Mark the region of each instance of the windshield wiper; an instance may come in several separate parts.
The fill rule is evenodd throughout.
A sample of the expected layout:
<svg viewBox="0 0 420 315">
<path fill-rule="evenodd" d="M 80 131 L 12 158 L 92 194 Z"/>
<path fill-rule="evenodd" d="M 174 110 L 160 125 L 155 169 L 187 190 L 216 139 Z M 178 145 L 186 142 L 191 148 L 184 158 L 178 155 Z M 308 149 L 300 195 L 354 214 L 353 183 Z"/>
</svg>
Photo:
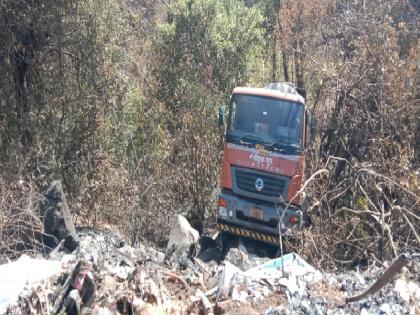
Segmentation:
<svg viewBox="0 0 420 315">
<path fill-rule="evenodd" d="M 288 150 L 293 150 L 298 152 L 302 151 L 301 150 L 300 146 L 295 143 L 281 139 L 275 139 L 275 141 L 267 146 L 273 149 L 281 152 L 285 152 Z"/>
<path fill-rule="evenodd" d="M 253 134 L 247 133 L 237 137 L 233 137 L 234 141 L 240 142 L 240 143 L 244 144 L 248 144 L 252 145 L 253 143 L 246 141 L 243 140 L 247 138 L 252 138 L 260 140 L 265 141 L 265 138 L 261 136 Z"/>
<path fill-rule="evenodd" d="M 275 141 L 275 142 L 279 144 L 286 145 L 297 145 L 292 142 L 285 140 L 281 138 L 277 138 L 273 140 Z"/>
</svg>

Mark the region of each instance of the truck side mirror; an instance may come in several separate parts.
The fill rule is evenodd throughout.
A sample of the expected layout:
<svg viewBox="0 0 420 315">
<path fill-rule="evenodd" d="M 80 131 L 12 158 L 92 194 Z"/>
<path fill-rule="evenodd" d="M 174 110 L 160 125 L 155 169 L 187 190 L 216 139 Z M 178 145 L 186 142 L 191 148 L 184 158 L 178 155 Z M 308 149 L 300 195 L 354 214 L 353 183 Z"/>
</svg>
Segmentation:
<svg viewBox="0 0 420 315">
<path fill-rule="evenodd" d="M 220 106 L 218 109 L 218 125 L 222 127 L 223 126 L 225 125 L 225 108 L 224 106 Z"/>
<path fill-rule="evenodd" d="M 296 92 L 300 95 L 306 100 L 306 89 L 305 89 L 301 87 L 296 87 Z"/>
</svg>

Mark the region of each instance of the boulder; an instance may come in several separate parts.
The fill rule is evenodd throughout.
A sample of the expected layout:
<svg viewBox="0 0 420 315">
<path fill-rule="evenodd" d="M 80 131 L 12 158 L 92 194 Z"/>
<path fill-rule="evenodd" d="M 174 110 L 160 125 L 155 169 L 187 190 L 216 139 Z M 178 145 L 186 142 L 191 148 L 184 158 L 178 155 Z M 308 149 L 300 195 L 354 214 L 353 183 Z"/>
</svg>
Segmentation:
<svg viewBox="0 0 420 315">
<path fill-rule="evenodd" d="M 169 241 L 167 247 L 167 251 L 174 245 L 175 248 L 185 247 L 186 246 L 190 246 L 197 243 L 199 239 L 199 234 L 189 223 L 186 218 L 181 215 L 178 215 L 173 219 L 169 236 Z"/>
<path fill-rule="evenodd" d="M 45 195 L 45 199 L 40 205 L 44 228 L 44 244 L 50 248 L 54 248 L 59 245 L 60 241 L 64 240 L 63 245 L 64 248 L 71 252 L 75 250 L 79 244 L 75 228 L 69 207 L 66 200 L 61 181 L 57 180 L 51 183 Z"/>
<path fill-rule="evenodd" d="M 199 238 L 199 234 L 189 223 L 186 218 L 180 215 L 178 215 L 173 219 L 170 232 L 168 245 L 166 251 L 164 260 L 166 263 L 179 270 L 183 270 L 192 264 L 190 257 L 195 253 Z"/>
</svg>

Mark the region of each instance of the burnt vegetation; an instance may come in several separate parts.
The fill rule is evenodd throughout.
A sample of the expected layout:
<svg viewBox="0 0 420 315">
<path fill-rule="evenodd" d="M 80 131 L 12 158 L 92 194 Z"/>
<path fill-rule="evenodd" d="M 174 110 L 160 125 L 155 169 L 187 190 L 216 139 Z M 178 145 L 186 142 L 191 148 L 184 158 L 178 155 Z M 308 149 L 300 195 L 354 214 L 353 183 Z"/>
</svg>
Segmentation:
<svg viewBox="0 0 420 315">
<path fill-rule="evenodd" d="M 53 179 L 61 179 L 77 225 L 111 226 L 123 232 L 133 245 L 146 241 L 161 245 L 167 241 L 170 219 L 176 213 L 184 213 L 198 230 L 214 228 L 220 165 L 224 130 L 217 126 L 218 106 L 224 104 L 233 87 L 241 85 L 263 86 L 270 81 L 290 81 L 307 90 L 307 105 L 317 119 L 314 138 L 306 152 L 308 181 L 305 186 L 312 225 L 299 234 L 299 241 L 287 245 L 317 266 L 354 266 L 364 261 L 390 259 L 403 252 L 418 252 L 420 247 L 420 80 L 419 6 L 416 1 L 375 0 L 371 1 L 310 1 L 174 0 L 170 1 L 132 0 L 53 1 L 1 0 L 0 6 L 0 262 L 23 251 L 43 251 L 40 241 L 44 232 L 38 214 L 43 192 Z"/>
</svg>

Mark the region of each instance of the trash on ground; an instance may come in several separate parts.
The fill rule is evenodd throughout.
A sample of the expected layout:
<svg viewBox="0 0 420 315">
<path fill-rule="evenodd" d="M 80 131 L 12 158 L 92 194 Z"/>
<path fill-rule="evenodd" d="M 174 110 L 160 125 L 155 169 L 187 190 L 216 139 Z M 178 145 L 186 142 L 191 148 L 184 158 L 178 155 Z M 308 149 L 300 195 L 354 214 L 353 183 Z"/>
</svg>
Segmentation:
<svg viewBox="0 0 420 315">
<path fill-rule="evenodd" d="M 385 284 L 377 294 L 370 295 L 358 301 L 345 304 L 345 298 L 364 291 L 367 285 L 380 278 L 384 272 L 383 267 L 371 266 L 364 270 L 327 273 L 316 269 L 294 252 L 275 259 L 260 258 L 236 248 L 223 260 L 210 259 L 211 252 L 218 252 L 211 240 L 199 241 L 187 224 L 179 224 L 180 229 L 174 235 L 171 247 L 164 253 L 142 244 L 135 248 L 127 245 L 121 238 L 109 232 L 86 228 L 77 230 L 79 246 L 72 252 L 59 248 L 51 252 L 49 260 L 31 258 L 24 256 L 16 261 L 0 266 L 0 314 L 67 314 L 71 315 L 94 314 L 252 314 L 342 314 L 354 313 L 365 314 L 418 314 L 420 310 L 420 292 L 418 276 L 405 267 L 403 273 L 396 281 Z M 205 251 L 208 259 L 204 260 L 190 248 L 209 243 Z M 180 235 L 192 234 L 186 242 Z M 419 262 L 413 261 L 417 269 Z M 235 259 L 240 266 L 234 266 Z"/>
</svg>

